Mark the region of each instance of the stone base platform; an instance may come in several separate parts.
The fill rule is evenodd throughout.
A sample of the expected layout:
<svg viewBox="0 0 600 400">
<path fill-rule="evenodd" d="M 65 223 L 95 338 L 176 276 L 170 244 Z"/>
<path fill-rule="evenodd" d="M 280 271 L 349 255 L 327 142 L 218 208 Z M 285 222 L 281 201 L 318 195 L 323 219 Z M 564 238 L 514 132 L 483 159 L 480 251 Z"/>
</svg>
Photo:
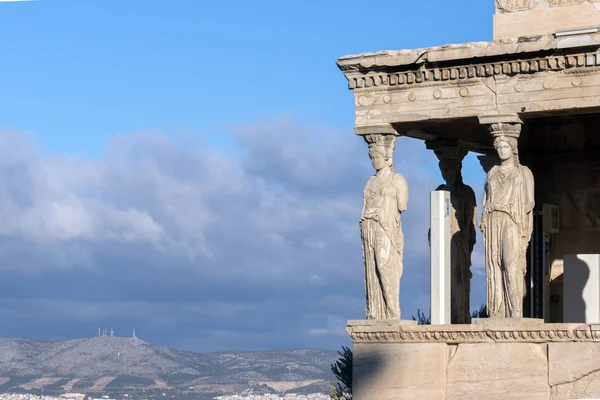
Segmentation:
<svg viewBox="0 0 600 400">
<path fill-rule="evenodd" d="M 443 399 L 450 400 L 513 400 L 520 399 L 535 400 L 600 399 L 600 324 L 545 324 L 541 320 L 523 319 L 496 320 L 492 319 L 477 319 L 470 325 L 418 325 L 413 321 L 349 321 L 347 331 L 353 340 L 353 400 Z"/>
</svg>

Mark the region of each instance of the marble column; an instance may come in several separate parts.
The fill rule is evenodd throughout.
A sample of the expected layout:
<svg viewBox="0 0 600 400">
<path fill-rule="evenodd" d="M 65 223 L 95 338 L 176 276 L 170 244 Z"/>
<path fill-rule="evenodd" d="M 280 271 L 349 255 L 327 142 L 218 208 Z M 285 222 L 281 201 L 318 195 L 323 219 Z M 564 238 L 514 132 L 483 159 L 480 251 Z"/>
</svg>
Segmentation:
<svg viewBox="0 0 600 400">
<path fill-rule="evenodd" d="M 500 163 L 491 167 L 487 173 L 482 206 L 483 210 L 480 225 L 484 235 L 484 244 L 486 260 L 487 305 L 488 312 L 491 318 L 519 318 L 523 316 L 523 299 L 525 292 L 526 252 L 533 228 L 534 180 L 530 169 L 520 164 L 518 152 L 518 142 L 522 124 L 518 121 L 499 120 L 489 122 L 489 129 L 494 139 L 494 144 Z"/>
<path fill-rule="evenodd" d="M 451 263 L 451 324 L 470 324 L 470 282 L 472 275 L 470 270 L 471 262 L 471 256 L 476 240 L 476 225 L 477 217 L 475 193 L 472 188 L 464 183 L 462 177 L 462 162 L 468 151 L 462 147 L 444 142 L 426 142 L 427 148 L 432 149 L 439 160 L 439 168 L 445 183 L 438 186 L 436 190 L 450 191 L 451 207 L 451 237 L 450 241 Z"/>
<path fill-rule="evenodd" d="M 395 172 L 393 157 L 396 135 L 374 133 L 363 136 L 368 145 L 368 151 L 375 173 L 368 181 L 364 190 L 364 205 L 360 220 L 360 226 L 363 257 L 365 268 L 366 318 L 372 320 L 390 319 L 399 320 L 401 315 L 399 302 L 400 282 L 403 270 L 403 254 L 404 240 L 401 221 L 401 214 L 407 209 L 408 197 L 408 188 L 405 178 Z"/>
</svg>

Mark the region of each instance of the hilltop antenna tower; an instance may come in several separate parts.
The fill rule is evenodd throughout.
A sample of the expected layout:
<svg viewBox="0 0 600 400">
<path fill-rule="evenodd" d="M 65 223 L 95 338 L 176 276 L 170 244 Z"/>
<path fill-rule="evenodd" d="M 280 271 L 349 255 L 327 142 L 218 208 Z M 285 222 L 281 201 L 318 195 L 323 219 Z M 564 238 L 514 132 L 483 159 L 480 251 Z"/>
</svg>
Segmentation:
<svg viewBox="0 0 600 400">
<path fill-rule="evenodd" d="M 136 337 L 136 332 L 134 327 L 133 331 L 133 335 L 132 338 L 135 339 Z"/>
<path fill-rule="evenodd" d="M 107 336 L 107 331 L 105 327 L 104 330 L 103 336 Z"/>
<path fill-rule="evenodd" d="M 113 337 L 114 337 L 114 332 L 112 327 L 110 331 L 110 336 Z"/>
</svg>

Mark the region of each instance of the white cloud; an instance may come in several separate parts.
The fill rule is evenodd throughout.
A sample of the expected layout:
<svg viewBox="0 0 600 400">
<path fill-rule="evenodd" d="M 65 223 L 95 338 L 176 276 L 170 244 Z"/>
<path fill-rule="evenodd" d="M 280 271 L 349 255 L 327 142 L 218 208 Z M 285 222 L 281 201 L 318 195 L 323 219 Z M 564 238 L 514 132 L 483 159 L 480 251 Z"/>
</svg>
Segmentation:
<svg viewBox="0 0 600 400">
<path fill-rule="evenodd" d="M 97 159 L 67 156 L 48 156 L 36 152 L 33 139 L 17 133 L 0 132 L 0 266 L 8 289 L 1 295 L 6 326 L 35 310 L 46 311 L 47 320 L 59 320 L 67 333 L 69 324 L 82 325 L 111 320 L 126 326 L 131 322 L 165 340 L 163 323 L 191 334 L 178 338 L 176 343 L 201 343 L 202 332 L 239 332 L 231 337 L 219 335 L 217 346 L 306 346 L 332 346 L 344 337 L 345 320 L 364 317 L 364 288 L 358 220 L 362 204 L 362 190 L 371 172 L 365 143 L 350 132 L 344 135 L 313 127 L 299 127 L 288 119 L 232 128 L 233 151 L 188 142 L 182 145 L 163 134 L 118 135 L 109 142 L 107 156 Z M 429 192 L 439 184 L 436 160 L 421 141 L 399 138 L 396 153 L 397 170 L 406 176 L 410 190 L 409 209 L 403 216 L 405 251 L 401 296 L 404 316 L 408 318 L 419 308 L 428 309 L 429 250 L 427 243 Z M 45 327 L 35 325 L 41 336 Z M 476 251 L 474 261 L 481 262 Z"/>
<path fill-rule="evenodd" d="M 347 321 L 341 319 L 337 317 L 332 316 L 328 316 L 326 326 L 321 328 L 314 328 L 309 330 L 309 335 L 314 336 L 339 336 L 343 337 L 347 335 L 345 330 Z"/>
</svg>

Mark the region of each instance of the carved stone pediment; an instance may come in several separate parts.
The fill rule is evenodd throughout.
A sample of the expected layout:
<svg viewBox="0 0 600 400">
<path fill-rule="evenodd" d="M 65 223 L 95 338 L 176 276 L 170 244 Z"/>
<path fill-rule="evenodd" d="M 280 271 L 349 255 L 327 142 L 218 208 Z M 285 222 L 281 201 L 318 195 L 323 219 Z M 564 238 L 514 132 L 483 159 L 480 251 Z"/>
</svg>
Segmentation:
<svg viewBox="0 0 600 400">
<path fill-rule="evenodd" d="M 496 4 L 497 8 L 501 9 L 501 10 L 510 12 L 528 10 L 532 8 L 539 3 L 540 0 L 496 0 Z M 555 1 L 561 1 L 557 0 Z"/>
</svg>

